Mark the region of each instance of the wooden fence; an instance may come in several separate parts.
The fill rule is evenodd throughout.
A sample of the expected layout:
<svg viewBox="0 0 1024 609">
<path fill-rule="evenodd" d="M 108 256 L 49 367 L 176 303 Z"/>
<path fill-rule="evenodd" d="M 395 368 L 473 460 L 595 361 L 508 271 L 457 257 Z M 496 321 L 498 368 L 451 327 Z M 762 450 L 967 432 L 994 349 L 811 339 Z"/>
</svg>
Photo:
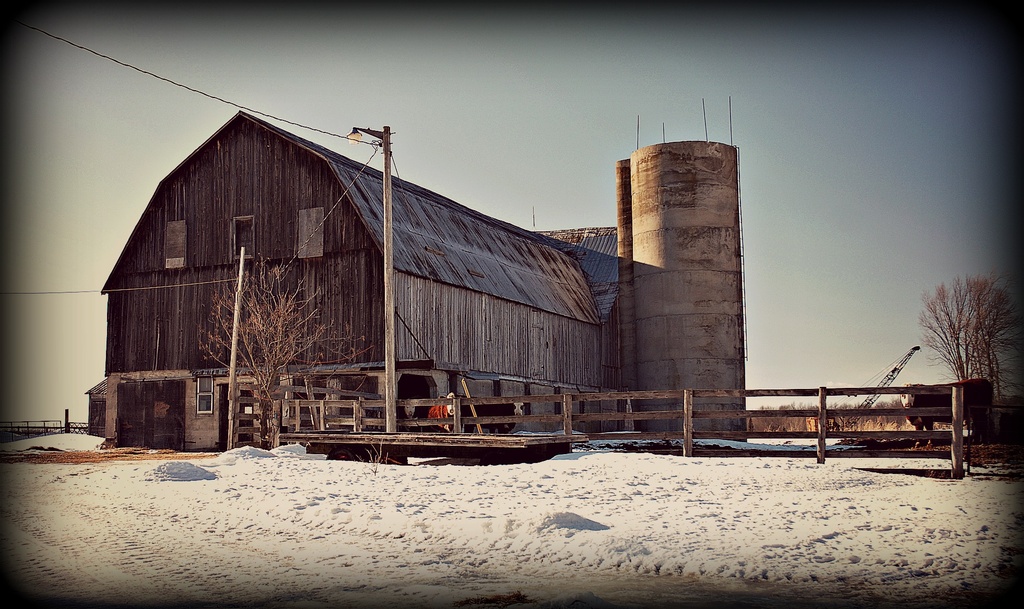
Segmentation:
<svg viewBox="0 0 1024 609">
<path fill-rule="evenodd" d="M 574 434 L 574 425 L 596 421 L 622 421 L 629 429 L 635 421 L 678 420 L 680 431 L 637 432 L 629 431 L 586 433 L 587 440 L 661 440 L 682 439 L 684 456 L 743 456 L 816 457 L 819 464 L 829 457 L 916 458 L 938 458 L 951 460 L 951 477 L 962 478 L 964 474 L 964 408 L 962 387 L 916 385 L 901 387 L 724 390 L 720 389 L 700 389 L 557 394 L 489 397 L 465 397 L 399 400 L 398 407 L 432 406 L 450 401 L 454 415 L 443 419 L 400 419 L 399 428 L 405 430 L 442 425 L 450 426 L 452 433 L 462 433 L 463 427 L 499 423 L 554 423 L 554 433 Z M 383 415 L 384 400 L 357 399 L 282 400 L 283 424 L 296 432 L 335 429 L 350 429 L 355 432 L 385 429 Z M 905 393 L 922 394 L 946 394 L 951 396 L 949 408 L 828 408 L 828 397 Z M 930 431 L 890 430 L 868 431 L 837 431 L 828 423 L 836 418 L 893 416 L 902 418 L 909 415 L 918 416 L 949 417 L 951 429 Z M 743 399 L 761 397 L 812 397 L 817 399 L 817 407 L 804 409 L 782 408 L 735 410 L 694 409 L 694 398 L 724 398 Z M 950 441 L 949 450 L 879 450 L 828 448 L 825 442 L 829 439 L 880 440 Z M 816 439 L 816 451 L 803 450 L 706 448 L 695 445 L 693 440 L 725 440 L 748 441 L 755 439 Z M 462 405 L 555 403 L 557 413 L 495 416 L 462 416 Z M 815 418 L 818 422 L 816 431 L 750 431 L 750 420 L 757 418 L 789 418 L 793 417 Z M 743 421 L 741 431 L 703 431 L 695 420 L 724 420 Z M 623 402 L 631 407 L 615 412 L 585 412 L 584 403 L 608 401 Z M 648 399 L 670 403 L 671 408 L 643 409 L 636 407 Z"/>
</svg>

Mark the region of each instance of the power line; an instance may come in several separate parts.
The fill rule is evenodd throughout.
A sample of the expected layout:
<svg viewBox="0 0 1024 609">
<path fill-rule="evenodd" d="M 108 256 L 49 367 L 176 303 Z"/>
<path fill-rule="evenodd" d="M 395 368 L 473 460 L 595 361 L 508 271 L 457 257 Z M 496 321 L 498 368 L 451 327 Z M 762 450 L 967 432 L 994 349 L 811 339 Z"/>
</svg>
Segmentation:
<svg viewBox="0 0 1024 609">
<path fill-rule="evenodd" d="M 52 295 L 73 294 L 77 294 L 100 293 L 100 290 L 59 290 L 57 291 L 4 291 L 0 292 L 0 295 Z"/>
<path fill-rule="evenodd" d="M 359 172 L 320 222 L 307 237 L 303 247 L 325 223 L 327 219 L 340 203 L 377 154 L 379 146 L 379 142 L 361 142 L 336 133 L 302 124 L 251 108 L 178 82 L 133 65 L 46 31 L 40 28 L 15 20 L 20 25 L 99 57 L 186 90 L 255 114 L 301 128 L 358 143 L 365 143 L 372 146 L 374 151 L 370 158 L 365 162 Z M 105 293 L 162 289 L 229 282 L 236 280 L 228 279 L 158 286 L 151 286 L 102 290 L 66 290 L 44 291 L 0 291 L 0 295 L 49 295 L 72 294 Z M 286 268 L 298 257 L 297 253 L 285 266 Z"/>
<path fill-rule="evenodd" d="M 185 283 L 181 284 L 175 284 L 152 286 L 145 286 L 125 288 L 116 288 L 100 291 L 109 293 L 116 292 L 141 291 L 146 290 L 174 288 L 232 282 L 236 281 L 236 278 L 229 278 L 225 279 L 213 280 Z"/>
<path fill-rule="evenodd" d="M 6 291 L 0 292 L 0 295 L 49 295 L 72 294 L 103 293 L 137 291 L 161 289 L 168 289 L 229 282 L 236 281 L 235 277 L 227 279 L 213 280 L 176 284 L 123 288 L 115 288 L 104 290 L 66 290 L 44 291 Z"/>
<path fill-rule="evenodd" d="M 16 20 L 14 21 L 20 25 L 84 51 L 165 82 L 189 91 L 252 113 L 295 126 L 338 138 L 347 139 L 347 137 L 339 134 L 302 124 L 251 108 L 224 98 L 208 93 L 154 73 L 71 41 L 67 39 L 23 22 Z"/>
</svg>

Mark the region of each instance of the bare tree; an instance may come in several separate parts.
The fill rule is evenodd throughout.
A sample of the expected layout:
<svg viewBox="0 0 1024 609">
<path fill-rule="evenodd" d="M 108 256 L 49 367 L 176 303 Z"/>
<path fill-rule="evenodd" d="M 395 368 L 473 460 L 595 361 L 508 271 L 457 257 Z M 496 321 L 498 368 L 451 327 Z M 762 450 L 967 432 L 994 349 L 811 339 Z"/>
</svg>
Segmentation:
<svg viewBox="0 0 1024 609">
<path fill-rule="evenodd" d="M 326 333 L 326 327 L 317 321 L 318 311 L 313 304 L 316 294 L 306 295 L 301 283 L 289 288 L 283 267 L 258 262 L 244 278 L 238 332 L 238 361 L 246 376 L 251 378 L 254 396 L 257 400 L 255 411 L 259 424 L 261 448 L 271 448 L 276 440 L 280 415 L 275 394 L 283 373 L 300 358 L 311 361 L 310 352 Z M 232 290 L 226 289 L 215 294 L 211 310 L 212 327 L 201 341 L 201 347 L 208 356 L 224 365 L 230 354 L 235 295 Z"/>
<path fill-rule="evenodd" d="M 1021 335 L 1021 318 L 1013 301 L 1005 278 L 993 274 L 956 278 L 950 287 L 940 283 L 933 294 L 925 293 L 923 297 L 924 308 L 919 317 L 919 323 L 923 331 L 922 343 L 933 350 L 937 359 L 945 366 L 955 381 L 973 378 L 987 378 L 992 382 L 996 399 L 1019 388 L 1012 369 L 1018 360 Z"/>
</svg>

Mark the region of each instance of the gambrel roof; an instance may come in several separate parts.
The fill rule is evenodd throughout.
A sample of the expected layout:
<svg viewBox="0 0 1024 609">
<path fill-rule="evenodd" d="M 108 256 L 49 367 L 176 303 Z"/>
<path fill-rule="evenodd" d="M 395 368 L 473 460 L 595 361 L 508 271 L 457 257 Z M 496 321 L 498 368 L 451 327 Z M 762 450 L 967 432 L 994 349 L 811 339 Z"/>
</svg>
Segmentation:
<svg viewBox="0 0 1024 609">
<path fill-rule="evenodd" d="M 608 321 L 612 309 L 618 294 L 618 243 L 616 227 L 593 227 L 547 231 L 540 234 L 558 239 L 560 248 L 576 259 L 584 272 L 594 298 L 602 322 Z"/>
<path fill-rule="evenodd" d="M 598 324 L 601 318 L 585 274 L 576 259 L 565 251 L 565 244 L 485 215 L 434 192 L 398 178 L 392 178 L 392 191 L 394 264 L 396 271 L 487 294 L 588 323 Z M 243 112 L 239 112 L 217 132 L 223 132 L 238 121 L 250 121 L 325 160 L 329 165 L 375 243 L 383 250 L 382 175 L 379 171 Z"/>
</svg>

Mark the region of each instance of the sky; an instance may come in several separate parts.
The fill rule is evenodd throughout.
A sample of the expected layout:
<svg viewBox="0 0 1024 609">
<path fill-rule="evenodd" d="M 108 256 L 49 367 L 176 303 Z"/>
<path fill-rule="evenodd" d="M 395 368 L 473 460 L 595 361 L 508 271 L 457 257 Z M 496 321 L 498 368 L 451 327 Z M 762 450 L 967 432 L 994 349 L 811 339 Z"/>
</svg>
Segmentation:
<svg viewBox="0 0 1024 609">
<path fill-rule="evenodd" d="M 274 609 L 331 607 L 492 608 L 499 605 L 456 602 L 521 592 L 525 597 L 514 609 L 625 609 L 743 607 L 749 608 L 942 609 L 989 606 L 990 601 L 1008 600 L 1019 581 L 1024 530 L 1020 515 L 1024 486 L 977 467 L 961 481 L 865 471 L 859 467 L 944 468 L 945 461 L 851 459 L 712 458 L 614 452 L 599 445 L 534 464 L 492 466 L 398 465 L 323 460 L 294 445 L 267 451 L 246 447 L 204 458 L 65 464 L 2 463 L 0 542 L 2 573 L 15 590 L 46 607 L 177 607 Z M 23 450 L 30 446 L 95 450 L 103 438 L 64 434 L 3 444 L 3 450 Z"/>
<path fill-rule="evenodd" d="M 4 207 L 4 345 L 8 377 L 15 382 L 0 419 L 87 419 L 86 391 L 104 378 L 105 297 L 98 293 L 158 183 L 244 106 L 264 119 L 362 162 L 369 150 L 338 139 L 353 127 L 392 127 L 396 175 L 492 216 L 531 230 L 615 226 L 614 164 L 642 146 L 671 141 L 712 139 L 739 148 L 747 333 L 746 388 L 872 386 L 922 338 L 918 321 L 923 295 L 958 277 L 995 273 L 1017 280 L 1014 249 L 1020 226 L 1010 181 L 1012 136 L 1020 125 L 1011 113 L 1019 73 L 1013 33 L 998 14 L 952 6 L 913 9 L 763 9 L 742 4 L 726 10 L 678 8 L 581 9 L 328 8 L 297 3 L 276 8 L 218 3 L 188 8 L 38 2 L 16 14 L 2 29 L 5 118 Z M 943 382 L 950 378 L 924 349 L 913 357 L 896 382 Z"/>
</svg>

